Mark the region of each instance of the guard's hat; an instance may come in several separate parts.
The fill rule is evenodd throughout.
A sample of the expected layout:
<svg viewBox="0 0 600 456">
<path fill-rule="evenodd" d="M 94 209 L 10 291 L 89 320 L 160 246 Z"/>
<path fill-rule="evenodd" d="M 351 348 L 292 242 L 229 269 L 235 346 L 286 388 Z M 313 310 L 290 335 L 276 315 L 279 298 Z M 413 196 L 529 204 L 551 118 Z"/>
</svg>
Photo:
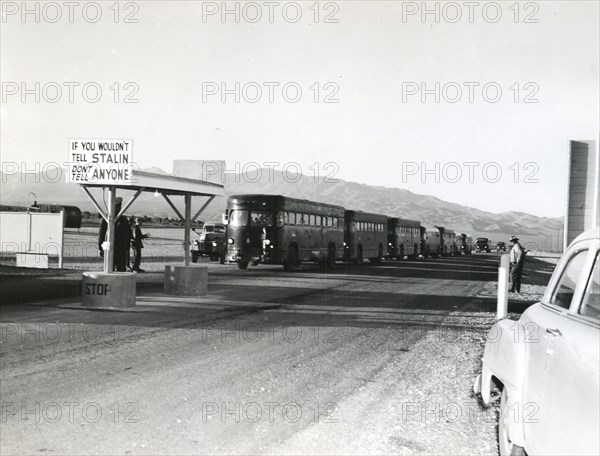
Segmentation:
<svg viewBox="0 0 600 456">
<path fill-rule="evenodd" d="M 510 238 L 510 242 L 518 242 L 519 240 L 520 239 L 515 236 L 511 236 Z"/>
</svg>

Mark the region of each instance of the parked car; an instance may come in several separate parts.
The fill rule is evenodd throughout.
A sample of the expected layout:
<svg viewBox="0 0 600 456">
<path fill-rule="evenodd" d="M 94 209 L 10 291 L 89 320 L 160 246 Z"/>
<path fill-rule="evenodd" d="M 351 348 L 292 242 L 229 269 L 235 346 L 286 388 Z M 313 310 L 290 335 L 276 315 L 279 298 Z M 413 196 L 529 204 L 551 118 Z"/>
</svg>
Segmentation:
<svg viewBox="0 0 600 456">
<path fill-rule="evenodd" d="M 498 241 L 496 245 L 496 251 L 506 251 L 506 243 L 502 241 Z"/>
<path fill-rule="evenodd" d="M 212 261 L 216 261 L 221 259 L 223 255 L 223 245 L 225 241 L 225 227 L 222 223 L 214 222 L 206 222 L 203 226 L 198 238 L 191 241 L 190 249 L 192 262 L 195 264 L 200 256 L 209 256 Z"/>
<path fill-rule="evenodd" d="M 600 454 L 598 431 L 600 424 L 599 370 L 600 324 L 600 274 L 599 259 L 600 237 L 597 229 L 583 233 L 573 241 L 556 267 L 542 300 L 528 308 L 517 321 L 504 319 L 495 324 L 488 335 L 484 353 L 481 373 L 475 383 L 475 392 L 480 394 L 485 405 L 500 397 L 500 411 L 498 431 L 500 455 L 562 454 L 567 455 Z"/>
</svg>

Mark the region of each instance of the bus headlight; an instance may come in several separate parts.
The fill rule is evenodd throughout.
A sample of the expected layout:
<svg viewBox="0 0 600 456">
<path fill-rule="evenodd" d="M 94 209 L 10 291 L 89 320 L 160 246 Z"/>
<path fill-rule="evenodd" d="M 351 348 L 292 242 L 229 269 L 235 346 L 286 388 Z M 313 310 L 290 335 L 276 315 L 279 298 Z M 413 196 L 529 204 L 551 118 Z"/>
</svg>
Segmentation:
<svg viewBox="0 0 600 456">
<path fill-rule="evenodd" d="M 217 247 L 218 244 L 216 242 L 212 242 L 212 246 L 215 247 Z"/>
<path fill-rule="evenodd" d="M 270 245 L 271 243 L 269 239 L 267 239 L 263 242 L 265 242 L 265 245 Z"/>
<path fill-rule="evenodd" d="M 233 238 L 229 238 L 227 242 L 228 242 L 228 244 L 232 245 L 234 244 L 234 240 Z"/>
<path fill-rule="evenodd" d="M 250 244 L 251 241 L 249 236 L 248 238 L 247 236 L 246 240 L 246 244 Z"/>
</svg>

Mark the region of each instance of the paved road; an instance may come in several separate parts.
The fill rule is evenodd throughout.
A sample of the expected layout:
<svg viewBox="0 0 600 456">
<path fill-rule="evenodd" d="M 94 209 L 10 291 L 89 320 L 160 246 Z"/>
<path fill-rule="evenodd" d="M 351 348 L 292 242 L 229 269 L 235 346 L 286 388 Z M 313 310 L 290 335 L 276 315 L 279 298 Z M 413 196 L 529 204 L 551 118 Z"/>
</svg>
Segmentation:
<svg viewBox="0 0 600 456">
<path fill-rule="evenodd" d="M 4 305 L 1 310 L 0 379 L 2 409 L 0 454 L 445 454 L 496 454 L 494 409 L 481 410 L 470 392 L 495 307 L 494 299 L 477 296 L 480 290 L 496 278 L 497 259 L 481 257 L 340 267 L 327 274 L 309 266 L 295 274 L 264 266 L 242 272 L 230 266 L 211 269 L 209 295 L 202 299 L 172 298 L 159 294 L 160 277 L 146 276 L 135 312 L 101 312 L 61 308 L 56 301 L 42 300 L 34 304 Z M 71 283 L 74 279 L 68 276 L 30 279 L 31 296 L 43 297 L 44 281 Z M 11 276 L 13 285 L 23 279 Z"/>
</svg>

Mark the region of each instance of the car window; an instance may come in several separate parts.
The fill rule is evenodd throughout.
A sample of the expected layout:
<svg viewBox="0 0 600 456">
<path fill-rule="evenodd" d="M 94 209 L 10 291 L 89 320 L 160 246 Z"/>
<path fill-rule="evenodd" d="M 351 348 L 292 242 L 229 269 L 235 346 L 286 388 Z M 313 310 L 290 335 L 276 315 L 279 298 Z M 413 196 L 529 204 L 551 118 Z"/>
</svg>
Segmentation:
<svg viewBox="0 0 600 456">
<path fill-rule="evenodd" d="M 592 274 L 587 285 L 582 304 L 578 312 L 578 313 L 592 318 L 596 320 L 600 320 L 600 265 L 599 267 L 600 259 L 600 253 L 597 253 Z"/>
<path fill-rule="evenodd" d="M 248 211 L 244 210 L 232 210 L 230 216 L 230 224 L 233 226 L 247 226 L 248 220 Z"/>
<path fill-rule="evenodd" d="M 268 212 L 262 211 L 251 211 L 251 222 L 253 226 L 272 226 L 272 214 Z"/>
<path fill-rule="evenodd" d="M 563 271 L 550 299 L 550 303 L 557 306 L 565 309 L 569 308 L 579 279 L 582 275 L 583 267 L 587 256 L 588 250 L 583 250 L 578 252 L 570 258 L 567 265 Z"/>
</svg>

